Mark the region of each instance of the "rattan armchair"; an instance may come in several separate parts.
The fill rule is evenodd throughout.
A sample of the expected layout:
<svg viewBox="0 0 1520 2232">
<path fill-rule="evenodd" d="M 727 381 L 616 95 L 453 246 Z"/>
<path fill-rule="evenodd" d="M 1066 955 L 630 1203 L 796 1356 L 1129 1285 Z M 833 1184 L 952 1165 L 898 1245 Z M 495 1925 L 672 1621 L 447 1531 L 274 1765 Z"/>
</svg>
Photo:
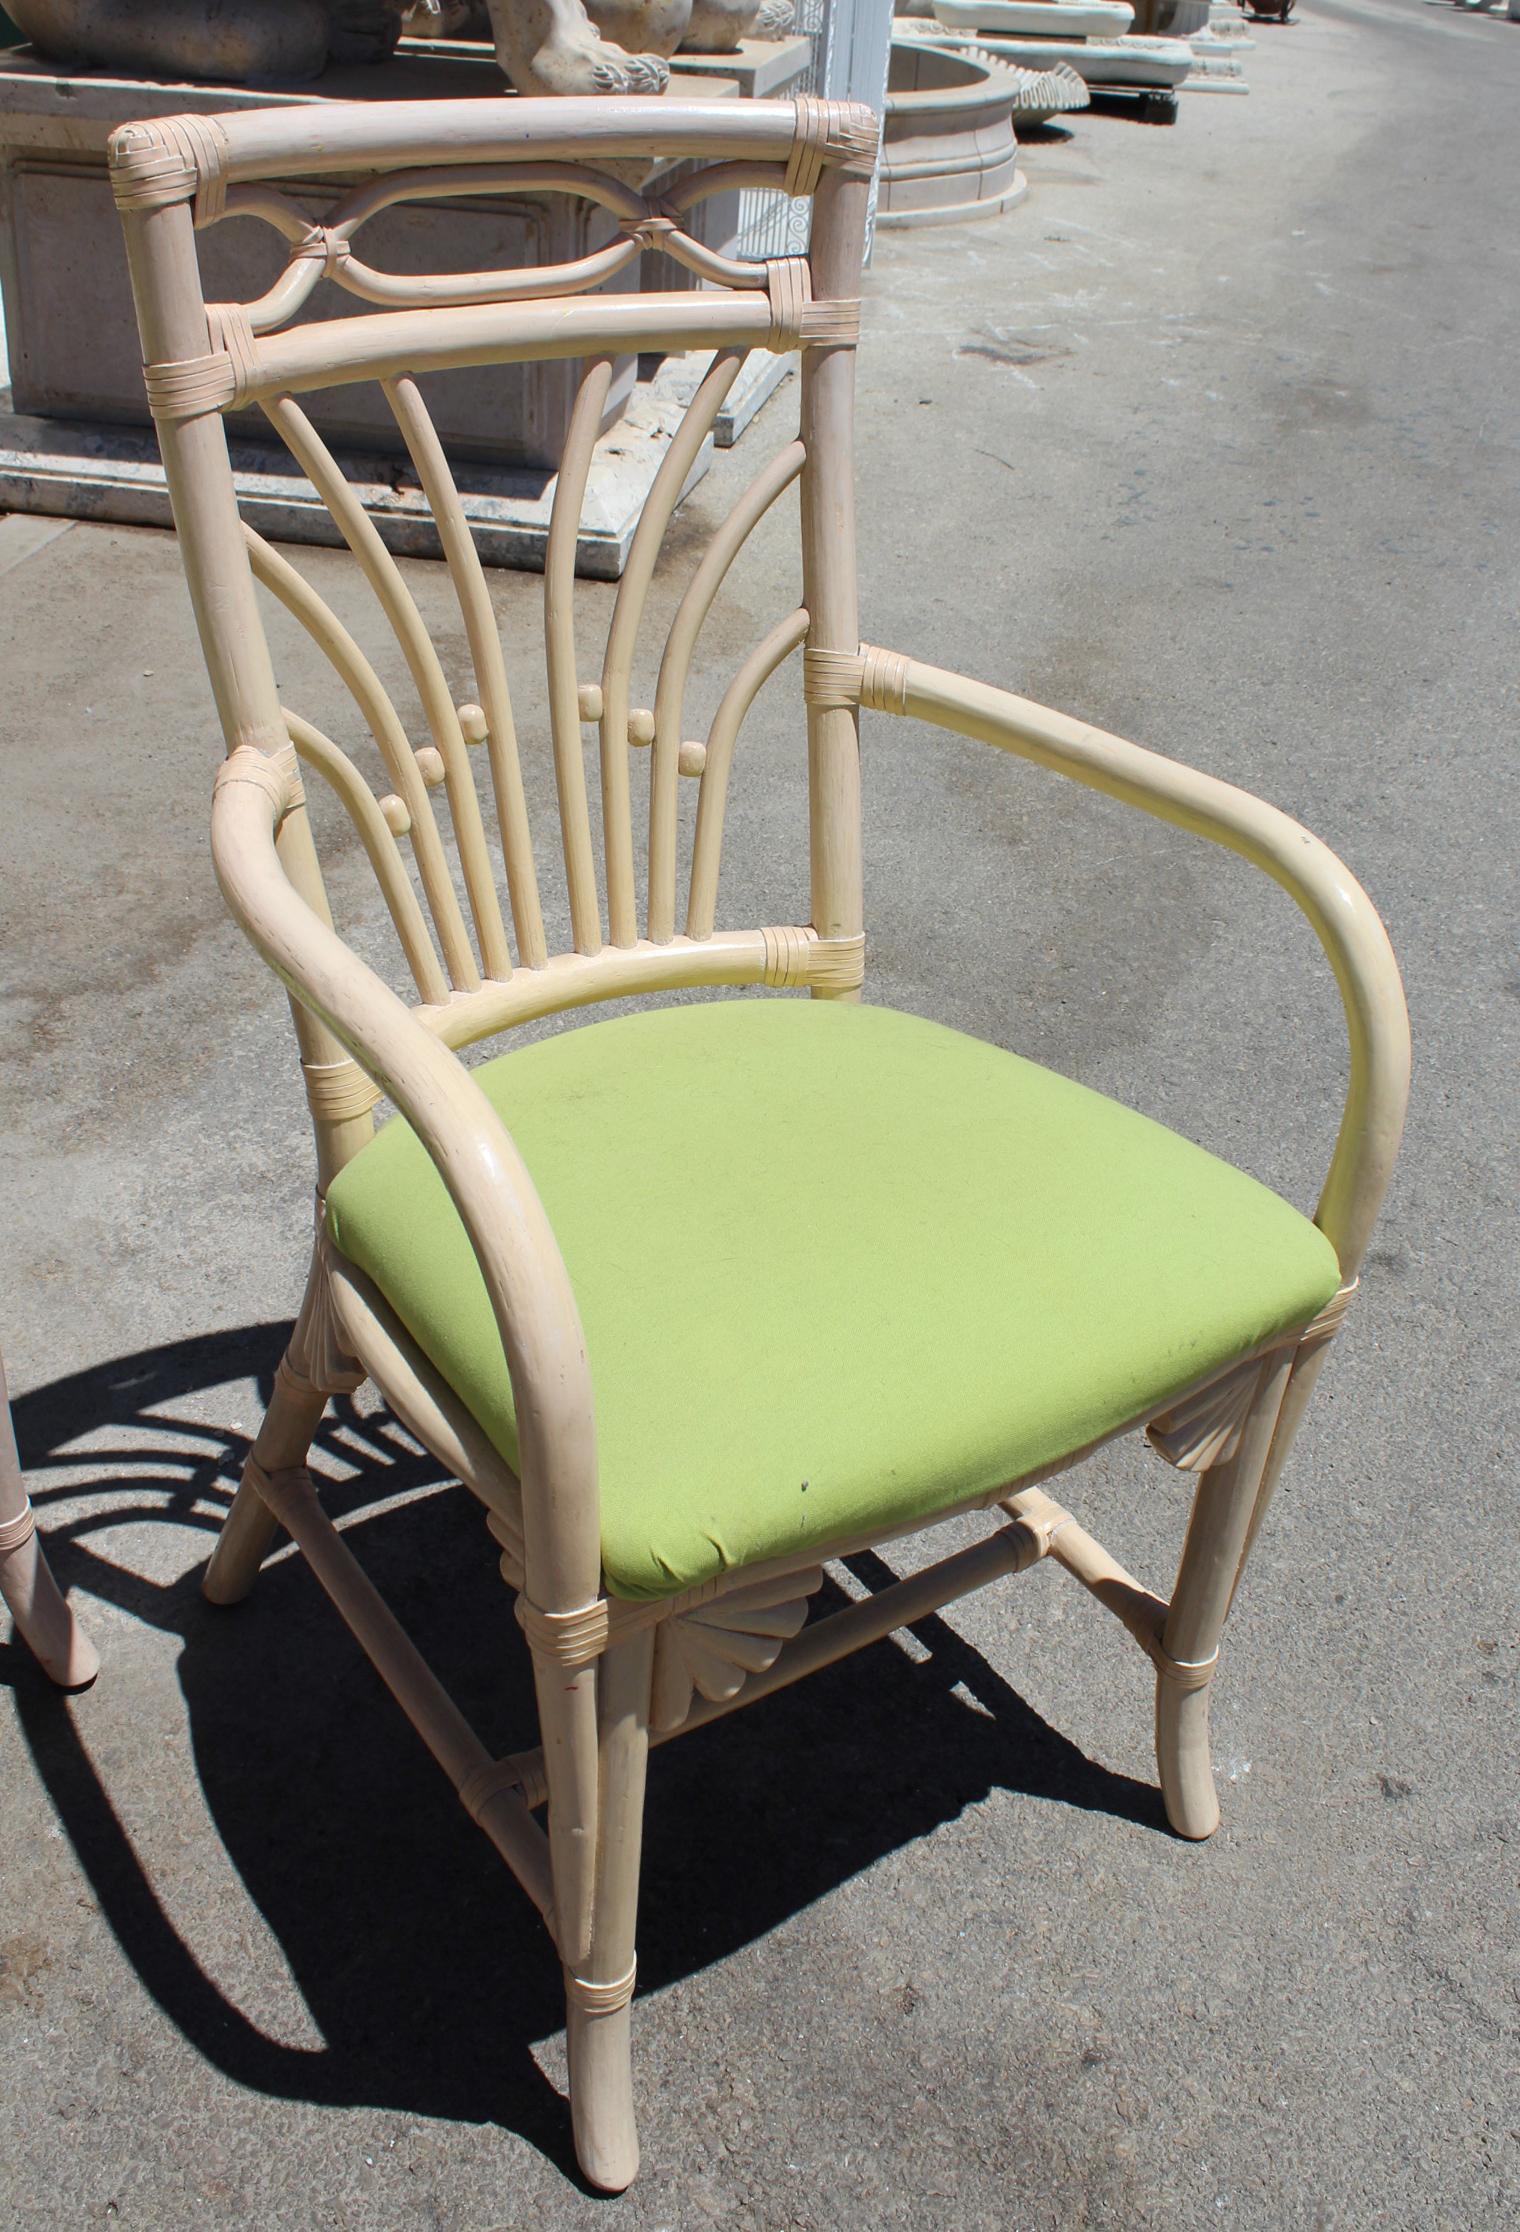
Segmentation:
<svg viewBox="0 0 1520 2232">
<path fill-rule="evenodd" d="M 1227 1609 L 1330 1339 L 1345 1312 L 1398 1143 L 1408 1083 L 1408 1030 L 1396 965 L 1374 909 L 1344 866 L 1298 824 L 1228 785 L 1007 693 L 860 642 L 852 506 L 852 391 L 874 120 L 846 105 L 618 100 L 269 110 L 124 127 L 111 143 L 152 403 L 226 748 L 211 813 L 215 869 L 232 912 L 289 990 L 316 1139 L 319 1226 L 291 1346 L 204 1584 L 218 1603 L 243 1597 L 283 1525 L 543 1917 L 565 1969 L 574 2138 L 588 2179 L 618 2190 L 638 2166 L 628 2050 L 647 1751 L 1048 1555 L 1105 1603 L 1151 1663 L 1160 1779 L 1172 1824 L 1197 1839 L 1217 1825 L 1207 1711 Z M 1340 986 L 1351 1044 L 1346 1111 L 1315 1221 L 1162 1127 L 999 1049 L 859 1001 L 865 975 L 858 724 L 862 706 L 986 741 L 1247 857 L 1308 914 Z M 481 1505 L 532 1654 L 542 1746 L 493 1759 L 339 1540 L 304 1466 L 325 1403 L 366 1380 Z M 580 393 L 557 482 L 543 587 L 548 706 L 571 950 L 549 951 L 503 649 L 466 517 L 417 382 L 455 368 L 539 357 L 576 360 Z M 810 920 L 719 928 L 724 800 L 742 721 L 762 685 L 799 649 L 810 798 Z M 616 354 L 715 351 L 648 499 L 599 658 L 577 640 L 576 525 Z M 749 350 L 801 350 L 801 433 L 761 470 L 697 562 L 662 651 L 652 705 L 633 703 L 634 649 L 664 531 L 723 399 Z M 406 197 L 520 186 L 591 196 L 617 220 L 613 241 L 571 267 L 400 278 L 362 261 L 355 235 L 369 215 Z M 360 644 L 295 566 L 240 522 L 220 414 L 259 405 L 331 511 L 410 670 L 427 738 L 417 745 Z M 474 671 L 451 673 L 379 533 L 301 404 L 311 390 L 359 380 L 381 384 L 436 521 Z M 1083 1453 L 1137 1429 L 1198 1484 L 1171 1597 L 1143 1588 L 1041 1485 Z M 793 480 L 800 484 L 800 597 L 742 662 L 704 738 L 687 736 L 686 685 L 703 623 L 748 532 Z M 314 781 L 336 793 L 374 870 L 412 986 L 404 998 L 333 930 L 304 796 Z M 826 1561 L 978 1508 L 997 1516 L 985 1539 L 840 1612 L 806 1621 Z M 759 266 L 732 261 L 686 229 L 701 198 L 743 185 L 813 196 L 812 250 Z M 350 747 L 280 703 L 255 592 L 262 586 L 330 657 L 356 708 Z M 291 243 L 285 273 L 255 304 L 204 302 L 194 232 L 236 213 L 265 220 Z M 603 1017 L 466 1069 L 458 1051 L 549 1013 L 684 988 L 730 988 L 730 996 Z M 653 245 L 708 284 L 661 294 L 596 291 Z M 355 314 L 296 322 L 324 277 L 361 299 Z M 319 224 L 280 188 L 341 180 Z M 659 199 L 630 184 L 657 155 L 683 167 Z M 648 764 L 647 845 L 631 780 Z M 680 786 L 698 785 L 688 844 Z"/>
</svg>

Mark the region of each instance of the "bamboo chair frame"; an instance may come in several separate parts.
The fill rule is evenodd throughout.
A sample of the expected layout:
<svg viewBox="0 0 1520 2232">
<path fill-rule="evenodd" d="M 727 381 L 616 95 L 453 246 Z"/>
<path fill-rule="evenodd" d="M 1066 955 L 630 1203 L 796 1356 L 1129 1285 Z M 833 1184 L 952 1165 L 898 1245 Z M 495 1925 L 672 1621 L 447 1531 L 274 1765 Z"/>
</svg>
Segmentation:
<svg viewBox="0 0 1520 2232">
<path fill-rule="evenodd" d="M 295 1333 L 204 1584 L 218 1603 L 243 1597 L 282 1525 L 549 1926 L 564 1967 L 575 2146 L 588 2179 L 615 2191 L 638 2166 L 628 2044 L 647 1751 L 1049 1555 L 1112 1611 L 1153 1665 L 1159 1780 L 1177 1832 L 1206 1838 L 1219 1821 L 1208 1750 L 1208 1704 L 1226 1614 L 1331 1337 L 1342 1320 L 1398 1144 L 1409 1078 L 1407 1022 L 1396 965 L 1376 912 L 1342 864 L 1295 822 L 1235 788 L 1009 694 L 860 643 L 852 502 L 853 354 L 875 124 L 867 111 L 821 102 L 725 104 L 624 100 L 368 106 L 340 112 L 268 111 L 125 126 L 110 150 L 165 470 L 227 749 L 212 804 L 214 866 L 231 910 L 289 990 L 316 1138 L 319 1222 Z M 1283 886 L 1312 923 L 1341 988 L 1350 1042 L 1350 1089 L 1317 1220 L 1337 1250 L 1345 1284 L 1319 1318 L 1133 1425 L 1198 1484 L 1172 1596 L 1152 1594 L 1032 1478 L 1011 1480 L 980 1504 L 1002 1515 L 988 1539 L 827 1618 L 803 1625 L 822 1562 L 868 1545 L 844 1540 L 649 1604 L 610 1599 L 601 1572 L 593 1394 L 570 1281 L 526 1168 L 456 1050 L 552 1011 L 676 987 L 760 984 L 857 999 L 864 968 L 858 722 L 862 706 L 981 739 L 1243 855 Z M 305 1459 L 328 1397 L 371 1379 L 428 1450 L 481 1499 L 532 1655 L 543 1743 L 528 1754 L 492 1759 L 375 1592 L 322 1510 Z M 582 359 L 580 392 L 558 481 L 544 577 L 550 723 L 573 951 L 548 952 L 502 649 L 470 533 L 415 377 L 440 368 L 548 355 Z M 367 1138 L 382 1094 L 403 1111 L 435 1161 L 472 1241 L 501 1334 L 521 1437 L 515 1476 L 366 1280 L 325 1238 L 321 1195 Z M 703 346 L 716 355 L 654 485 L 620 588 L 598 681 L 580 680 L 572 595 L 576 522 L 615 353 Z M 804 925 L 716 927 L 725 787 L 741 724 L 760 687 L 801 646 L 808 741 L 812 918 Z M 757 477 L 700 559 L 665 645 L 654 706 L 630 703 L 630 661 L 661 540 L 697 450 L 748 348 L 802 348 L 801 433 Z M 258 401 L 327 502 L 405 653 L 432 740 L 417 750 L 358 644 L 288 561 L 239 524 L 220 413 Z M 368 216 L 404 197 L 515 184 L 591 194 L 619 220 L 614 243 L 561 270 L 396 278 L 359 261 L 352 237 Z M 476 696 L 457 705 L 403 579 L 296 399 L 310 388 L 363 378 L 382 383 L 432 509 L 469 638 Z M 685 686 L 702 624 L 744 537 L 793 480 L 800 484 L 802 596 L 741 664 L 703 741 L 684 737 Z M 302 786 L 315 773 L 342 799 L 372 863 L 417 990 L 408 1005 L 332 929 Z M 379 798 L 344 750 L 280 704 L 254 594 L 257 581 L 303 623 L 333 661 L 382 755 L 391 787 Z M 690 239 L 681 222 L 702 195 L 743 183 L 814 196 L 811 253 L 758 266 L 733 263 Z M 204 303 L 194 230 L 235 212 L 263 217 L 291 243 L 286 273 L 257 304 Z M 612 297 L 587 292 L 654 244 L 711 284 L 698 292 Z M 646 908 L 639 921 L 628 764 L 640 748 L 651 758 Z M 372 173 L 315 226 L 276 182 Z M 701 780 L 685 916 L 677 909 L 677 792 L 683 775 Z M 376 306 L 368 315 L 290 327 L 321 277 Z M 500 905 L 472 763 L 483 746 L 506 866 L 507 912 Z M 581 725 L 598 729 L 606 915 L 601 910 Z M 654 154 L 696 165 L 657 203 L 625 183 Z M 464 905 L 433 808 L 439 793 L 451 819 Z"/>
<path fill-rule="evenodd" d="M 28 1645 L 45 1673 L 59 1687 L 70 1690 L 88 1687 L 99 1671 L 98 1653 L 56 1583 L 43 1550 L 21 1468 L 9 1402 L 4 1363 L 0 1357 L 0 1596 L 10 1613 L 18 1636 Z"/>
</svg>

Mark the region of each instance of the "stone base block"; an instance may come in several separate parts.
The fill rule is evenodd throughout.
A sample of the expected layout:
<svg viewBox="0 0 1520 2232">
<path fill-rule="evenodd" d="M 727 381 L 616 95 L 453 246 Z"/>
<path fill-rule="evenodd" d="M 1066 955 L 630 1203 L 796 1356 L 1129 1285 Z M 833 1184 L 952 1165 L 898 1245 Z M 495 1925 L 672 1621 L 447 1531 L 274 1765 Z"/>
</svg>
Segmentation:
<svg viewBox="0 0 1520 2232">
<path fill-rule="evenodd" d="M 0 389 L 0 510 L 138 525 L 172 526 L 172 514 L 153 432 L 130 427 L 31 416 L 4 408 L 10 396 Z M 577 572 L 594 579 L 620 578 L 638 518 L 670 439 L 711 357 L 706 352 L 666 359 L 653 379 L 636 385 L 624 417 L 603 436 L 593 455 L 577 547 Z M 539 571 L 543 564 L 556 477 L 544 469 L 465 462 L 456 465 L 465 512 L 484 563 Z M 284 452 L 270 443 L 233 439 L 230 445 L 240 509 L 248 524 L 273 541 L 337 545 L 341 539 L 324 505 Z M 341 460 L 388 547 L 402 556 L 440 556 L 437 534 L 414 477 L 387 454 L 344 449 Z M 795 358 L 767 358 L 748 367 L 729 403 L 733 440 L 794 366 Z M 713 444 L 707 443 L 693 465 L 688 490 L 707 472 Z"/>
</svg>

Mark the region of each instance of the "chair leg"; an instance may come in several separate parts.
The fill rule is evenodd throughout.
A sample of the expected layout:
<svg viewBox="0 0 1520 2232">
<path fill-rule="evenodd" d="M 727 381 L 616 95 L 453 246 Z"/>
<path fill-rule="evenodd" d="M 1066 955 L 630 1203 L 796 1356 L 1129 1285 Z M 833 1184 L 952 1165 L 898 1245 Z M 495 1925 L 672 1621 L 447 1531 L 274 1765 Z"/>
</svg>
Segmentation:
<svg viewBox="0 0 1520 2232">
<path fill-rule="evenodd" d="M 247 1596 L 278 1531 L 278 1522 L 257 1491 L 258 1476 L 302 1467 L 330 1396 L 362 1387 L 368 1374 L 341 1347 L 330 1296 L 327 1243 L 320 1222 L 304 1295 L 288 1348 L 276 1371 L 274 1392 L 204 1577 L 203 1594 L 214 1603 L 230 1606 Z"/>
<path fill-rule="evenodd" d="M 633 2181 L 639 2162 L 631 2067 L 631 2015 L 654 1631 L 650 1626 L 608 1649 L 598 1664 L 598 1831 L 590 1951 L 579 1976 L 566 1967 L 569 2086 L 576 2155 L 586 2179 L 602 2190 L 619 2193 Z"/>
<path fill-rule="evenodd" d="M 1294 1359 L 1289 1349 L 1265 1360 L 1235 1454 L 1202 1473 L 1156 1663 L 1156 1750 L 1159 1775 L 1168 1818 L 1177 1835 L 1198 1841 L 1212 1835 L 1220 1820 L 1209 1742 L 1209 1702 L 1222 1631 L 1252 1532 L 1252 1524 L 1272 1453 L 1273 1439 Z"/>
<path fill-rule="evenodd" d="M 203 1594 L 214 1604 L 229 1605 L 242 1601 L 249 1593 L 279 1529 L 275 1515 L 263 1501 L 256 1485 L 257 1475 L 303 1466 L 328 1400 L 327 1394 L 304 1381 L 290 1365 L 290 1350 L 277 1371 L 273 1397 L 263 1419 L 230 1510 L 222 1526 L 202 1584 Z"/>
<path fill-rule="evenodd" d="M 0 1360 L 0 1593 L 19 1633 L 51 1680 L 65 1689 L 84 1688 L 96 1677 L 99 1657 L 58 1588 L 44 1557 L 22 1475 L 11 1420 L 3 1364 Z"/>
</svg>

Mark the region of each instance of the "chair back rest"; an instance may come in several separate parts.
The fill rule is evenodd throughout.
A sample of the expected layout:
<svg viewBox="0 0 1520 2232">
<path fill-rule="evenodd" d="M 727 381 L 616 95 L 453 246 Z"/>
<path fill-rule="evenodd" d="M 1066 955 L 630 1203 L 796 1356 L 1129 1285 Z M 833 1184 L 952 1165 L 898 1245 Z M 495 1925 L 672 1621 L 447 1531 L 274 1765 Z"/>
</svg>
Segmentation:
<svg viewBox="0 0 1520 2232">
<path fill-rule="evenodd" d="M 125 125 L 111 140 L 112 179 L 126 234 L 146 375 L 193 604 L 228 749 L 295 755 L 338 795 L 369 857 L 428 1022 L 454 1046 L 563 1006 L 665 986 L 762 981 L 848 995 L 863 976 L 858 761 L 854 698 L 830 681 L 830 661 L 858 650 L 852 483 L 853 346 L 876 123 L 869 110 L 837 102 L 502 100 L 295 106 Z M 577 382 L 546 538 L 543 611 L 548 715 L 571 944 L 549 951 L 503 645 L 469 521 L 420 384 L 456 368 L 566 360 Z M 762 684 L 798 646 L 807 646 L 811 923 L 718 932 L 716 913 L 726 787 L 739 725 Z M 598 669 L 578 640 L 573 577 L 588 472 L 620 355 L 703 349 L 717 352 L 671 439 L 635 530 Z M 662 650 L 652 707 L 631 703 L 633 663 L 650 582 L 674 508 L 749 351 L 802 351 L 800 436 L 763 468 L 701 553 Z M 406 662 L 428 740 L 415 742 L 365 650 L 296 566 L 241 521 L 222 417 L 257 406 L 330 512 Z M 550 267 L 400 275 L 363 260 L 361 228 L 398 203 L 529 191 L 582 196 L 608 214 L 611 238 L 576 260 Z M 473 672 L 467 690 L 451 677 L 401 570 L 303 402 L 358 382 L 377 383 L 414 468 L 453 584 Z M 685 736 L 685 691 L 700 630 L 735 555 L 770 505 L 794 480 L 800 484 L 800 595 L 740 664 L 704 742 Z M 334 666 L 384 767 L 378 792 L 349 753 L 279 698 L 254 584 L 294 614 Z M 759 186 L 813 199 L 809 254 L 741 263 L 694 238 L 687 221 L 708 196 Z M 263 221 L 289 244 L 280 276 L 255 302 L 206 302 L 195 232 L 239 215 Z M 353 1122 L 377 1094 L 299 1015 L 318 1145 L 356 1144 Z M 703 284 L 662 292 L 601 291 L 653 247 Z M 650 751 L 648 832 L 641 907 L 629 764 Z M 683 906 L 678 889 L 681 773 L 701 777 Z M 324 280 L 359 300 L 354 314 L 300 318 Z M 599 729 L 599 841 L 594 833 L 581 726 Z M 326 906 L 306 835 L 299 882 L 312 905 Z M 676 181 L 655 195 L 630 182 L 674 167 Z M 316 223 L 305 206 L 331 189 L 331 205 Z"/>
</svg>

